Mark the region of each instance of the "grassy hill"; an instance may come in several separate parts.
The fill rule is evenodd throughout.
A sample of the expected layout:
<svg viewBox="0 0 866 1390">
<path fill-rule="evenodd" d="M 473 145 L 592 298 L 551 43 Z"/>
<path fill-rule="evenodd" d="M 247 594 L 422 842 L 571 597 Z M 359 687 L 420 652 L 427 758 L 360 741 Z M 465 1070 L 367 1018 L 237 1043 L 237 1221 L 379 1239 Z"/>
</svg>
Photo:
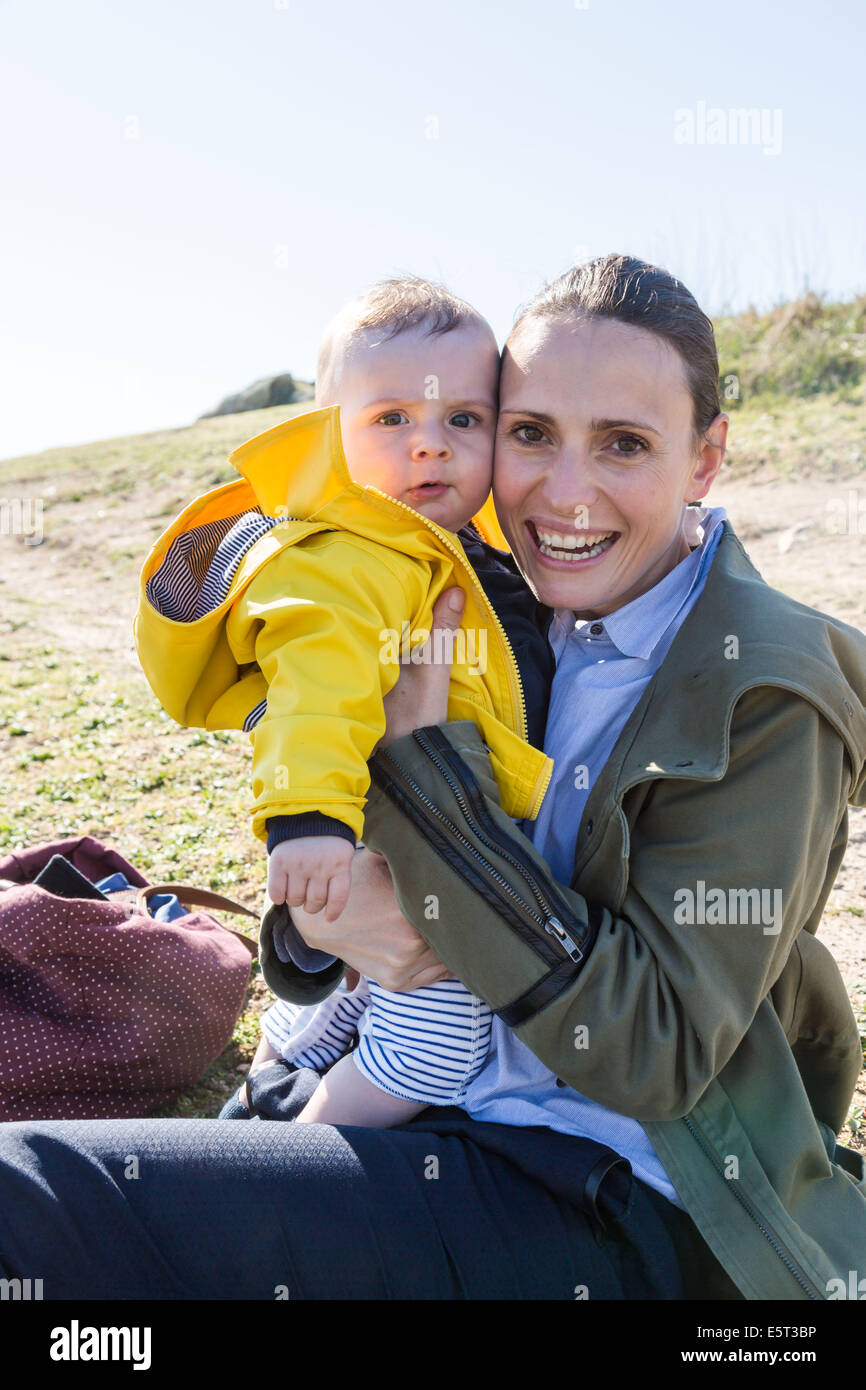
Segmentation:
<svg viewBox="0 0 866 1390">
<path fill-rule="evenodd" d="M 44 540 L 36 546 L 0 524 L 0 852 L 86 832 L 115 846 L 152 881 L 181 881 L 212 888 L 258 908 L 264 891 L 266 852 L 249 832 L 249 746 L 247 735 L 180 728 L 158 707 L 138 666 L 131 630 L 141 564 L 157 536 L 192 497 L 237 477 L 226 456 L 242 442 L 309 406 L 304 404 L 199 420 L 188 427 L 70 447 L 0 462 L 0 522 L 27 499 L 42 506 Z M 866 296 L 849 305 L 824 305 L 811 297 L 764 315 L 746 314 L 718 322 L 723 387 L 738 388 L 726 403 L 732 418 L 729 478 L 743 485 L 752 520 L 749 548 L 789 522 L 778 520 L 779 496 L 798 478 L 797 494 L 810 483 L 841 491 L 862 473 L 866 450 L 864 387 Z M 232 1043 L 208 1074 L 170 1113 L 213 1115 L 237 1084 L 257 1041 L 257 1018 L 268 997 L 260 977 L 255 975 Z M 826 572 L 820 590 L 797 549 L 777 556 L 792 568 L 772 581 L 830 609 L 844 541 L 854 577 L 863 537 L 832 538 L 814 525 L 812 546 Z M 837 907 L 852 929 L 859 929 L 864 873 L 856 868 Z M 852 997 L 866 1019 L 866 985 L 852 975 Z M 820 518 L 822 495 L 810 510 Z"/>
<path fill-rule="evenodd" d="M 731 416 L 729 466 L 741 472 L 765 468 L 788 477 L 814 473 L 846 477 L 863 468 L 866 458 L 866 295 L 846 304 L 824 304 L 812 294 L 760 316 L 753 311 L 716 321 L 723 404 Z"/>
<path fill-rule="evenodd" d="M 723 405 L 732 417 L 728 466 L 742 473 L 764 466 L 787 476 L 816 471 L 846 477 L 866 465 L 866 294 L 847 304 L 824 304 L 813 294 L 760 315 L 753 311 L 715 321 Z M 0 496 L 13 496 L 15 484 L 25 481 L 30 489 L 54 486 L 51 508 L 98 493 L 125 500 L 158 492 L 165 505 L 150 516 L 170 516 L 191 493 L 237 477 L 225 457 L 239 443 L 312 406 L 308 402 L 199 420 L 185 427 L 108 440 L 0 461 Z"/>
</svg>

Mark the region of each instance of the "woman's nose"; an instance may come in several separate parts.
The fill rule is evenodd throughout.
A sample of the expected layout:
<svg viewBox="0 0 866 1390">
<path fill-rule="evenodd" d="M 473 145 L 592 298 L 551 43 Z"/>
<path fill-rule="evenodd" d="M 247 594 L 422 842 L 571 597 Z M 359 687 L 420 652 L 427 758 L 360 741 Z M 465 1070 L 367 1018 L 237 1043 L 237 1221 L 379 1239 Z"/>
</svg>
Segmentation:
<svg viewBox="0 0 866 1390">
<path fill-rule="evenodd" d="M 598 482 L 590 462 L 586 457 L 577 451 L 569 450 L 560 453 L 544 478 L 542 488 L 545 499 L 555 513 L 562 516 L 571 516 L 586 512 L 598 502 L 600 492 Z"/>
</svg>

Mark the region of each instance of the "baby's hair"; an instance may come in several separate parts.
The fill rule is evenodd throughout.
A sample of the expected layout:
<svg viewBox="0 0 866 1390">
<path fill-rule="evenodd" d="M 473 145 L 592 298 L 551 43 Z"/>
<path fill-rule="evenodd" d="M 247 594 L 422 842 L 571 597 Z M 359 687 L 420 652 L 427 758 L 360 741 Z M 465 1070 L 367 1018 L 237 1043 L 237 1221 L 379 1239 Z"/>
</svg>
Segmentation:
<svg viewBox="0 0 866 1390">
<path fill-rule="evenodd" d="M 387 341 L 404 332 L 423 326 L 429 335 L 443 334 L 467 325 L 476 325 L 490 329 L 483 316 L 466 301 L 453 294 L 443 285 L 414 276 L 385 279 L 339 311 L 326 330 L 319 348 L 316 377 L 316 401 L 319 406 L 334 404 L 340 362 L 356 341 L 368 334 L 375 334 L 377 341 Z"/>
</svg>

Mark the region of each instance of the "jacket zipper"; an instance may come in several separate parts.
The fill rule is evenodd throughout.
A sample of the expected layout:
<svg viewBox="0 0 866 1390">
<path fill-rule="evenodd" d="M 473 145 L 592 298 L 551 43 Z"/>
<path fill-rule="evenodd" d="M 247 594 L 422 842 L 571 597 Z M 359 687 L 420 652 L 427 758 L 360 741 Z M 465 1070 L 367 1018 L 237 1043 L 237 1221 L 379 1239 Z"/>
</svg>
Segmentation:
<svg viewBox="0 0 866 1390">
<path fill-rule="evenodd" d="M 765 1238 L 778 1257 L 787 1268 L 811 1301 L 822 1301 L 820 1293 L 815 1292 L 814 1287 L 802 1272 L 786 1254 L 756 1212 L 753 1204 L 736 1184 L 725 1179 L 727 1185 Z M 683 1123 L 710 1161 L 717 1174 L 724 1179 L 724 1172 L 716 1154 L 689 1116 L 683 1116 Z"/>
<path fill-rule="evenodd" d="M 509 656 L 512 689 L 516 693 L 517 699 L 521 738 L 526 742 L 528 730 L 522 684 L 518 664 L 508 636 L 493 606 L 464 554 L 451 542 L 440 528 L 412 508 L 371 486 L 368 490 L 377 494 L 422 520 L 457 558 L 464 570 L 468 571 L 473 585 L 493 619 Z"/>
<path fill-rule="evenodd" d="M 445 736 L 437 732 L 433 735 L 424 727 L 413 732 L 413 738 L 433 763 L 449 786 L 467 823 L 480 840 L 518 871 L 528 885 L 544 917 L 545 931 L 554 936 L 565 951 L 575 961 L 583 960 L 583 953 L 565 929 L 560 917 L 567 915 L 568 910 L 562 899 L 556 907 L 539 886 L 532 871 L 532 867 L 516 850 L 512 852 L 504 847 L 498 833 L 499 829 L 487 814 L 478 785 L 470 786 L 466 778 L 453 766 L 448 766 L 443 752 L 437 751 L 436 742 L 446 746 L 449 752 L 453 751 Z M 493 838 L 479 822 L 483 819 L 488 830 L 493 830 Z M 470 798 L 476 804 L 473 816 L 469 802 Z"/>
<path fill-rule="evenodd" d="M 505 923 L 550 967 L 560 963 L 563 953 L 575 960 L 582 960 L 582 954 L 564 931 L 558 919 L 533 910 L 519 895 L 503 875 L 466 837 L 460 830 L 428 797 L 420 786 L 382 750 L 371 764 L 375 780 L 381 784 L 397 782 L 411 791 L 412 797 L 407 799 L 406 812 L 420 830 L 428 833 L 432 829 L 444 830 L 451 843 L 460 846 L 458 853 L 465 864 L 469 857 L 484 872 L 486 885 L 497 905 L 497 911 Z M 553 939 L 550 944 L 538 934 L 540 929 Z"/>
</svg>

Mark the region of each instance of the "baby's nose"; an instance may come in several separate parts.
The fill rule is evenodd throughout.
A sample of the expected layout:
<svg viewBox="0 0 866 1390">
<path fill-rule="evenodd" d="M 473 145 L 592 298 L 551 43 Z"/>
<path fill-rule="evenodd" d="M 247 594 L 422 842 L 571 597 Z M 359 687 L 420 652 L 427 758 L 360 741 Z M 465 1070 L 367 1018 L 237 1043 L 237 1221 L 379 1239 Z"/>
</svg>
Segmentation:
<svg viewBox="0 0 866 1390">
<path fill-rule="evenodd" d="M 413 457 L 420 458 L 447 458 L 450 454 L 450 448 L 444 432 L 432 430 L 428 430 L 419 436 L 413 444 Z"/>
</svg>

